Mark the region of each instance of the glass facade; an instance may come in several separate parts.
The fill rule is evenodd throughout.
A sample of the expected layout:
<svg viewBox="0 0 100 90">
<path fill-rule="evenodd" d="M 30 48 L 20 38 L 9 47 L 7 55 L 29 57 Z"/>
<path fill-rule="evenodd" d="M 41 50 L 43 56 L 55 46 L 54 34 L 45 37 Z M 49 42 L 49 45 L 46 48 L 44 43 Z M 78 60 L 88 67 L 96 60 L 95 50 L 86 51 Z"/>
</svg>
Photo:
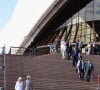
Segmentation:
<svg viewBox="0 0 100 90">
<path fill-rule="evenodd" d="M 84 42 L 86 43 L 96 41 L 99 36 L 98 33 L 100 32 L 98 27 L 95 26 L 97 26 L 96 23 L 98 21 L 100 21 L 100 0 L 95 0 L 91 2 L 85 7 L 74 15 L 62 25 L 57 29 L 59 30 L 63 30 L 64 27 L 65 29 L 65 30 L 61 38 L 61 39 L 65 38 L 65 40 L 69 40 L 73 43 L 78 39 L 80 39 Z"/>
</svg>

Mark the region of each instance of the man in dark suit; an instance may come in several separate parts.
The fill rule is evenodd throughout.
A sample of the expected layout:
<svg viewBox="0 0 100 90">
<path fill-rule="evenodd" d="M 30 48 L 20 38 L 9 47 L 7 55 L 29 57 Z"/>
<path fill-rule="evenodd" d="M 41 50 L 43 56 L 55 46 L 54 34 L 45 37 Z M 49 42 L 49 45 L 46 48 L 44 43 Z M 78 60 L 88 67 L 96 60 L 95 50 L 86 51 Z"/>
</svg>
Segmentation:
<svg viewBox="0 0 100 90">
<path fill-rule="evenodd" d="M 72 58 L 72 63 L 73 67 L 76 66 L 77 62 L 76 58 L 77 60 L 77 53 L 75 47 L 73 47 L 72 50 L 71 54 Z"/>
<path fill-rule="evenodd" d="M 70 60 L 71 52 L 72 54 L 72 46 L 70 41 L 68 41 L 66 42 L 67 50 L 66 48 L 67 55 L 67 59 Z"/>
<path fill-rule="evenodd" d="M 89 82 L 91 77 L 92 71 L 94 70 L 94 66 L 93 65 L 90 61 L 91 60 L 88 60 L 87 67 L 87 72 L 86 77 L 86 81 Z"/>
<path fill-rule="evenodd" d="M 79 66 L 80 78 L 82 81 L 84 78 L 84 77 L 86 69 L 86 64 L 84 60 L 82 59 L 80 62 Z"/>
</svg>

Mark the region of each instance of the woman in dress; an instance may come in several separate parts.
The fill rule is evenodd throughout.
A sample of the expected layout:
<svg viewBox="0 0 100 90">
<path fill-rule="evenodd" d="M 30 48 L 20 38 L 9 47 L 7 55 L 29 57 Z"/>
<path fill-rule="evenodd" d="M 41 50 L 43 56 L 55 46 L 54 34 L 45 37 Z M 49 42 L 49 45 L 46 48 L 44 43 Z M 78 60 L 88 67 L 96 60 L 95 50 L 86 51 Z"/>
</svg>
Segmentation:
<svg viewBox="0 0 100 90">
<path fill-rule="evenodd" d="M 15 86 L 15 90 L 24 90 L 24 84 L 22 80 L 22 77 L 18 77 L 18 81 L 17 79 Z"/>
</svg>

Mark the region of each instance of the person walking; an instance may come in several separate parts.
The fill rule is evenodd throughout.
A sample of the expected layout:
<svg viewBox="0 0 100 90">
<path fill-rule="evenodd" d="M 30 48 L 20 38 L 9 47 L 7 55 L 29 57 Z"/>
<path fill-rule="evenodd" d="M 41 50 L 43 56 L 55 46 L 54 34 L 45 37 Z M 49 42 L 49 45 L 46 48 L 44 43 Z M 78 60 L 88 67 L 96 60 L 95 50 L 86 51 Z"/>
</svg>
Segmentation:
<svg viewBox="0 0 100 90">
<path fill-rule="evenodd" d="M 83 80 L 84 78 L 85 73 L 86 69 L 86 64 L 84 60 L 82 58 L 80 61 L 79 67 L 80 79 Z"/>
<path fill-rule="evenodd" d="M 86 81 L 89 82 L 90 81 L 92 72 L 94 69 L 93 63 L 89 60 L 88 61 L 87 66 L 86 70 L 87 68 L 86 77 Z"/>
<path fill-rule="evenodd" d="M 78 53 L 78 59 L 76 67 L 76 71 L 78 74 L 79 76 L 80 74 L 79 66 L 80 64 L 81 59 L 82 61 L 82 57 L 81 53 Z"/>
<path fill-rule="evenodd" d="M 72 64 L 74 68 L 76 66 L 76 62 L 77 56 L 76 49 L 73 47 L 71 54 L 72 58 Z"/>
<path fill-rule="evenodd" d="M 91 43 L 89 42 L 86 48 L 86 55 L 90 55 L 91 53 Z"/>
<path fill-rule="evenodd" d="M 24 90 L 24 84 L 22 80 L 22 77 L 18 77 L 18 81 L 17 79 L 15 86 L 15 90 Z"/>
<path fill-rule="evenodd" d="M 31 76 L 28 75 L 26 80 L 25 81 L 25 90 L 33 90 L 33 81 L 31 80 Z"/>
<path fill-rule="evenodd" d="M 62 59 L 66 59 L 66 48 L 67 48 L 65 40 L 61 40 L 61 42 L 60 46 Z"/>
</svg>

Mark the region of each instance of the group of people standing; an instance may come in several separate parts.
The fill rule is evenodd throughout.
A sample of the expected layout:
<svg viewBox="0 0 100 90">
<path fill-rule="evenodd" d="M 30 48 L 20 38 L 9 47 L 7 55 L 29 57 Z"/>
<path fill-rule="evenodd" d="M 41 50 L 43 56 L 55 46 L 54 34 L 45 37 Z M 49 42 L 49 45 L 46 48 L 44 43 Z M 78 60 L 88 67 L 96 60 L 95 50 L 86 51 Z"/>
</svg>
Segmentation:
<svg viewBox="0 0 100 90">
<path fill-rule="evenodd" d="M 71 43 L 72 42 L 68 41 L 61 40 L 60 47 L 61 50 L 59 51 L 61 51 L 62 59 L 67 59 L 65 58 L 70 59 L 71 56 L 75 56 L 78 55 L 79 51 L 81 53 L 82 52 L 83 42 L 80 40 L 77 41 L 75 45 L 75 47 L 72 47 Z"/>
<path fill-rule="evenodd" d="M 72 46 L 70 42 L 69 41 L 65 42 L 63 39 L 60 44 L 60 50 L 61 48 L 60 52 L 61 50 L 62 59 L 67 59 L 65 58 L 70 59 L 71 54 L 72 50 Z"/>
<path fill-rule="evenodd" d="M 65 42 L 66 41 L 62 40 L 60 46 L 61 51 L 62 59 L 68 59 L 66 60 L 70 59 L 71 56 L 72 60 L 72 66 L 75 67 L 76 67 L 76 72 L 77 72 L 79 77 L 80 77 L 81 80 L 83 80 L 85 75 L 86 75 L 86 81 L 88 81 L 89 82 L 91 78 L 92 71 L 94 70 L 94 67 L 91 61 L 89 59 L 87 63 L 86 63 L 84 59 L 83 61 L 82 54 L 83 42 L 81 40 L 77 40 L 77 42 L 76 42 L 74 47 L 72 47 L 71 43 L 69 41 Z"/>
<path fill-rule="evenodd" d="M 89 54 L 95 55 L 99 55 L 100 53 L 100 51 L 98 43 L 96 42 L 91 43 L 89 42 L 86 47 L 86 55 L 91 55 Z"/>
<path fill-rule="evenodd" d="M 17 79 L 15 86 L 15 90 L 33 90 L 33 81 L 31 80 L 31 76 L 28 75 L 26 80 L 24 82 L 22 78 L 23 77 L 18 77 L 18 81 Z"/>
</svg>

